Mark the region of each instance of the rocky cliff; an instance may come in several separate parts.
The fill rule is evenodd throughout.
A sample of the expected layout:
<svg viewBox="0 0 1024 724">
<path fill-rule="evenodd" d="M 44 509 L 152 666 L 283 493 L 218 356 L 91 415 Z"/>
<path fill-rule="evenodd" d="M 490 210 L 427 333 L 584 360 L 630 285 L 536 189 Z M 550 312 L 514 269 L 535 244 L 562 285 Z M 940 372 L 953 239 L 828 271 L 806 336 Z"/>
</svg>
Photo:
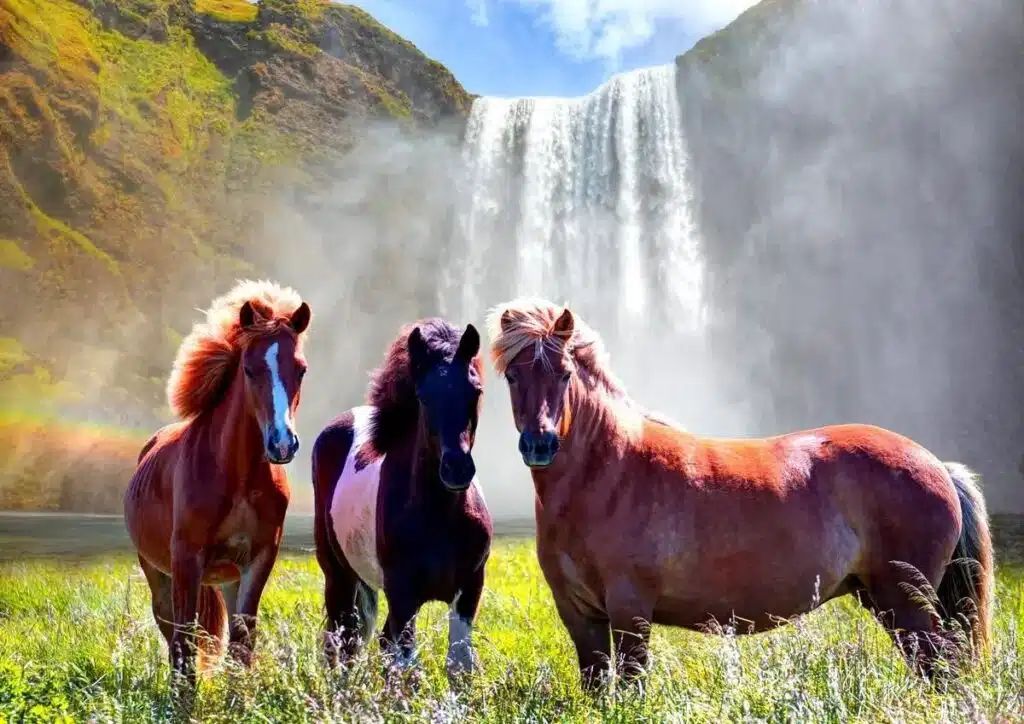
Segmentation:
<svg viewBox="0 0 1024 724">
<path fill-rule="evenodd" d="M 445 68 L 353 6 L 303 0 L 1 0 L 0 11 L 0 351 L 0 506 L 117 508 L 125 479 L 118 472 L 134 454 L 103 453 L 94 472 L 55 461 L 53 457 L 86 459 L 94 437 L 104 449 L 126 435 L 111 430 L 146 429 L 164 420 L 163 384 L 178 341 L 195 317 L 194 312 L 239 276 L 277 276 L 281 253 L 301 253 L 284 239 L 267 248 L 266 212 L 284 199 L 307 203 L 337 171 L 370 122 L 393 124 L 398 135 L 422 128 L 459 130 L 472 98 Z M 102 421 L 107 427 L 70 432 L 54 426 L 53 419 Z M 90 493 L 89 477 L 99 477 L 110 494 Z"/>
</svg>

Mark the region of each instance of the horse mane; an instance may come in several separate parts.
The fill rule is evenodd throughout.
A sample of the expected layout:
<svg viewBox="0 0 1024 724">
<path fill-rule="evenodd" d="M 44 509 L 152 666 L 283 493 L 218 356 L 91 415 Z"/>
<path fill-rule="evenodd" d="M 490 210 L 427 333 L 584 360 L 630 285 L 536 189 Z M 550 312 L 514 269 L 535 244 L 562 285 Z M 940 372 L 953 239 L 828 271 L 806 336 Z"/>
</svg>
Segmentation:
<svg viewBox="0 0 1024 724">
<path fill-rule="evenodd" d="M 574 315 L 574 330 L 570 339 L 564 339 L 553 331 L 555 323 L 566 307 L 541 298 L 522 297 L 492 308 L 487 317 L 487 327 L 491 342 L 491 360 L 499 374 L 503 374 L 513 359 L 523 351 L 533 346 L 535 359 L 545 359 L 543 353 L 545 349 L 558 354 L 567 354 L 593 388 L 597 388 L 615 400 L 631 402 L 625 388 L 609 367 L 607 350 L 601 337 L 579 315 Z M 501 320 L 506 311 L 513 320 L 509 330 L 503 330 Z"/>
<path fill-rule="evenodd" d="M 228 389 L 234 376 L 243 350 L 255 340 L 291 328 L 287 322 L 303 301 L 293 288 L 282 287 L 271 281 L 239 280 L 230 291 L 214 299 L 205 313 L 205 319 L 194 324 L 192 329 L 179 346 L 168 381 L 166 390 L 169 407 L 179 419 L 189 420 L 216 406 Z M 249 301 L 262 321 L 258 326 L 243 329 L 239 321 L 240 309 Z M 297 337 L 300 344 L 305 333 Z"/>
<path fill-rule="evenodd" d="M 457 327 L 442 318 L 431 317 L 403 326 L 397 336 L 389 346 L 381 365 L 372 372 L 365 403 L 376 409 L 371 421 L 370 442 L 376 453 L 383 454 L 416 430 L 419 421 L 420 407 L 409 361 L 408 338 L 414 328 L 419 327 L 430 354 L 430 361 L 434 364 L 450 361 L 454 357 L 464 330 Z M 472 360 L 472 365 L 482 378 L 482 359 L 479 354 Z"/>
</svg>

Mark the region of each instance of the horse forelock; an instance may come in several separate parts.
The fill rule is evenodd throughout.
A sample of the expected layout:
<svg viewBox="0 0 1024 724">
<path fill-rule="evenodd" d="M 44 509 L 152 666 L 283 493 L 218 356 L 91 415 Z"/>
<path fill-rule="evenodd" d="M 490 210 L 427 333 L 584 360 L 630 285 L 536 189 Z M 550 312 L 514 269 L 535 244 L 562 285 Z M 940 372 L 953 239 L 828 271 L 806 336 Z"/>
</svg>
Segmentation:
<svg viewBox="0 0 1024 724">
<path fill-rule="evenodd" d="M 460 329 L 442 318 L 435 317 L 423 319 L 404 326 L 389 346 L 381 365 L 372 372 L 365 403 L 376 409 L 370 424 L 370 438 L 373 448 L 380 453 L 386 452 L 394 443 L 415 432 L 419 420 L 420 408 L 409 359 L 408 338 L 414 328 L 419 327 L 431 356 L 439 360 L 450 361 L 456 352 L 464 330 Z M 479 354 L 470 363 L 481 379 L 484 371 Z"/>
<path fill-rule="evenodd" d="M 233 378 L 243 350 L 260 339 L 285 332 L 295 337 L 297 349 L 301 347 L 307 333 L 296 334 L 289 324 L 291 316 L 303 302 L 300 296 L 294 289 L 268 281 L 241 280 L 228 292 L 214 300 L 206 311 L 204 320 L 196 323 L 180 345 L 167 384 L 167 398 L 170 409 L 180 419 L 190 419 L 215 406 L 223 396 Z M 257 313 L 257 324 L 242 329 L 239 318 L 241 309 L 248 301 Z"/>
<path fill-rule="evenodd" d="M 554 304 L 546 300 L 526 297 L 494 307 L 488 315 L 487 326 L 491 342 L 490 351 L 492 364 L 501 375 L 522 352 L 533 346 L 533 362 L 540 361 L 549 369 L 551 364 L 546 352 L 567 357 L 591 387 L 616 399 L 629 400 L 626 391 L 609 367 L 607 351 L 601 336 L 579 316 L 575 315 L 572 335 L 567 338 L 553 330 L 557 319 L 567 307 Z M 502 325 L 502 318 L 507 312 L 512 321 L 506 330 Z"/>
</svg>

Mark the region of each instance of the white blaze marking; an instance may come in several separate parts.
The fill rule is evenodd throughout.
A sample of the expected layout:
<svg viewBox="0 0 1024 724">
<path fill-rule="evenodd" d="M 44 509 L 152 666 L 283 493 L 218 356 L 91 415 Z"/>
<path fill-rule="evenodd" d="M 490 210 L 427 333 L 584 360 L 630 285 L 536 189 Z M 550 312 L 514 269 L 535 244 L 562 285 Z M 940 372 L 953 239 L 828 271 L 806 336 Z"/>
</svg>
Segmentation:
<svg viewBox="0 0 1024 724">
<path fill-rule="evenodd" d="M 344 555 L 354 570 L 366 584 L 378 590 L 383 589 L 383 573 L 377 556 L 376 535 L 377 513 L 377 499 L 380 477 L 384 456 L 379 457 L 360 470 L 356 470 L 356 457 L 362 446 L 369 441 L 370 422 L 374 409 L 368 405 L 352 408 L 353 420 L 353 440 L 342 472 L 334 491 L 330 508 L 333 530 Z"/>
<path fill-rule="evenodd" d="M 278 359 L 279 344 L 275 342 L 268 347 L 265 354 L 265 361 L 270 372 L 272 381 L 272 419 L 282 445 L 287 436 L 290 420 L 290 413 L 287 394 L 279 374 Z"/>
</svg>

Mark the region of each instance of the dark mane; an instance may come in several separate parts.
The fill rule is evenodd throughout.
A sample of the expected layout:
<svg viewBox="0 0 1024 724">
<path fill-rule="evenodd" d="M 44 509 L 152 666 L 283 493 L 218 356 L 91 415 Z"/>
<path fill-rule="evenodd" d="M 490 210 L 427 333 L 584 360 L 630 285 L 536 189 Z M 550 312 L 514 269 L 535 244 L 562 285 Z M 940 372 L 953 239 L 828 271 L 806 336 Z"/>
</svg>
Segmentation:
<svg viewBox="0 0 1024 724">
<path fill-rule="evenodd" d="M 377 408 L 371 424 L 370 441 L 376 452 L 383 454 L 416 430 L 420 409 L 409 363 L 408 336 L 418 325 L 429 349 L 431 362 L 435 364 L 453 359 L 464 330 L 454 326 L 442 318 L 432 317 L 404 326 L 389 347 L 382 364 L 372 373 L 365 403 Z M 482 362 L 479 354 L 472 362 L 478 373 L 482 374 Z"/>
</svg>

